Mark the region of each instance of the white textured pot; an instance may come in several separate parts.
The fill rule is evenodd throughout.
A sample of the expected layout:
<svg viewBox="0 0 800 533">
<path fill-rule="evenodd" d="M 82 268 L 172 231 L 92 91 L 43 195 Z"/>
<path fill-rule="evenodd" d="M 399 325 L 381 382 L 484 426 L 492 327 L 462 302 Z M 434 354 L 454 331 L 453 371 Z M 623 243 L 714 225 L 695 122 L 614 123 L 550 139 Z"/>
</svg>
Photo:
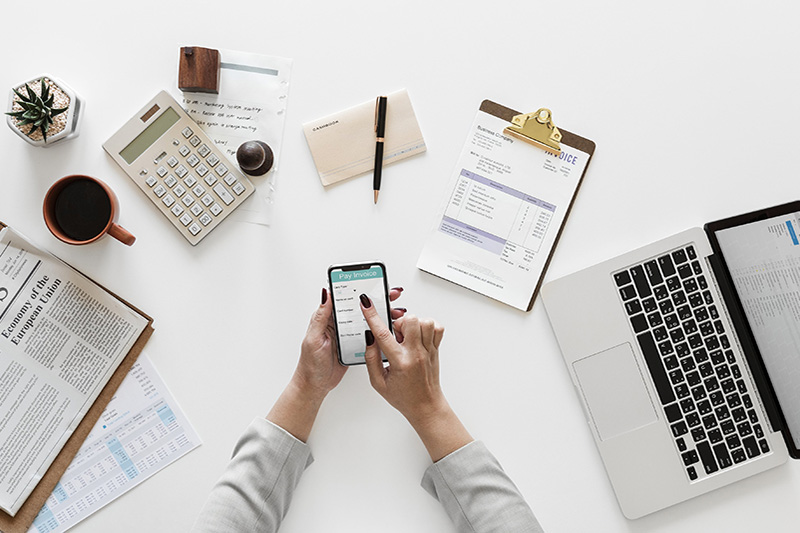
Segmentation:
<svg viewBox="0 0 800 533">
<path fill-rule="evenodd" d="M 45 78 L 58 87 L 69 99 L 68 110 L 55 118 L 59 119 L 63 114 L 65 120 L 64 128 L 56 133 L 50 134 L 56 124 L 51 124 L 46 141 L 38 137 L 37 133 L 30 137 L 27 133 L 30 129 L 30 125 L 22 126 L 22 129 L 18 128 L 13 117 L 6 115 L 7 124 L 13 131 L 23 139 L 34 146 L 47 147 L 61 141 L 75 137 L 79 134 L 79 128 L 84 102 L 74 90 L 60 79 L 48 74 L 43 74 L 28 81 L 27 84 L 38 93 L 41 79 Z M 13 108 L 16 97 L 13 90 L 9 90 L 7 112 L 18 110 Z M 14 87 L 18 89 L 22 88 L 21 94 L 25 94 L 24 82 Z"/>
</svg>

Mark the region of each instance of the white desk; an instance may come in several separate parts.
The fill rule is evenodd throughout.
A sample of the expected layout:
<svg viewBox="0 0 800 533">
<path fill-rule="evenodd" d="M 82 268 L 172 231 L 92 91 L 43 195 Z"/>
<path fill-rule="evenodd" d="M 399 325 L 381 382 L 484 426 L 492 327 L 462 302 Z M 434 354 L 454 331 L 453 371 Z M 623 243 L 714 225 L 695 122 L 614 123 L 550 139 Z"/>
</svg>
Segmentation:
<svg viewBox="0 0 800 533">
<path fill-rule="evenodd" d="M 800 520 L 800 466 L 793 463 L 632 523 L 621 515 L 560 356 L 541 301 L 525 314 L 418 271 L 414 266 L 479 102 L 486 97 L 526 112 L 548 105 L 558 125 L 594 140 L 598 149 L 549 271 L 552 279 L 673 232 L 714 219 L 799 198 L 794 158 L 800 135 L 797 7 L 787 0 L 744 10 L 729 3 L 672 2 L 669 8 L 643 3 L 519 2 L 515 4 L 400 2 L 393 8 L 380 2 L 139 1 L 135 3 L 51 2 L 53 10 L 31 22 L 21 6 L 9 6 L 0 42 L 4 51 L 0 88 L 48 71 L 69 83 L 87 100 L 81 136 L 46 150 L 30 147 L 9 131 L 0 132 L 0 151 L 3 155 L 0 218 L 154 316 L 156 331 L 146 350 L 205 442 L 201 447 L 79 525 L 75 531 L 187 531 L 248 422 L 266 414 L 292 373 L 310 314 L 318 303 L 329 263 L 378 257 L 386 262 L 391 284 L 406 287 L 400 304 L 419 315 L 434 316 L 447 327 L 440 371 L 446 396 L 474 436 L 486 442 L 524 493 L 544 527 L 551 531 L 755 531 L 770 521 L 779 531 L 795 530 Z M 189 246 L 103 151 L 100 145 L 156 92 L 174 83 L 180 45 L 234 49 L 295 59 L 272 227 L 226 222 L 196 248 Z M 323 406 L 310 440 L 316 461 L 303 478 L 282 531 L 451 531 L 445 512 L 418 485 L 429 458 L 407 423 L 370 388 L 364 368 L 353 368 Z M 404 86 L 409 91 L 429 148 L 428 153 L 385 168 L 380 204 L 372 205 L 371 177 L 365 175 L 325 191 L 319 182 L 301 130 L 301 123 Z M 56 178 L 74 173 L 90 174 L 109 182 L 121 199 L 121 223 L 139 238 L 131 249 L 107 238 L 85 248 L 63 245 L 49 234 L 40 215 L 43 193 Z M 683 199 L 688 188 L 698 191 L 695 198 Z"/>
</svg>

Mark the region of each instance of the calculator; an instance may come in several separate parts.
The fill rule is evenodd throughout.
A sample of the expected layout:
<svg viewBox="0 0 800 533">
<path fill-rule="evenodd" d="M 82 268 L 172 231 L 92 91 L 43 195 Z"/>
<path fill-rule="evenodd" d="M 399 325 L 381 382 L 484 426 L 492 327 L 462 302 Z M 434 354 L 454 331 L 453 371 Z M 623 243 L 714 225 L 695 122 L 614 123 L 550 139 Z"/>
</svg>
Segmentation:
<svg viewBox="0 0 800 533">
<path fill-rule="evenodd" d="M 120 166 L 178 231 L 193 245 L 197 244 L 256 190 L 253 184 L 227 160 L 214 143 L 166 91 L 161 91 L 117 132 L 103 144 L 103 148 Z"/>
</svg>

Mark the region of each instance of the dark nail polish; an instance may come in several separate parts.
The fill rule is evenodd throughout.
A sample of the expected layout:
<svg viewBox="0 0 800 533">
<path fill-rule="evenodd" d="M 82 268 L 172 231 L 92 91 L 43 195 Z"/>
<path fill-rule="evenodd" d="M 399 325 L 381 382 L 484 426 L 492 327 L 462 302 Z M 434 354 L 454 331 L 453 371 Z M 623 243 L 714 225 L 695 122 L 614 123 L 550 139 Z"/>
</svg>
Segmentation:
<svg viewBox="0 0 800 533">
<path fill-rule="evenodd" d="M 371 347 L 374 343 L 374 336 L 371 330 L 365 330 L 365 335 L 366 345 Z"/>
<path fill-rule="evenodd" d="M 369 298 L 366 294 L 361 294 L 360 296 L 360 300 L 362 304 L 365 308 L 369 308 L 373 305 L 372 304 Z"/>
<path fill-rule="evenodd" d="M 404 289 L 403 287 L 393 287 L 392 290 L 394 290 L 398 291 L 402 293 Z"/>
<path fill-rule="evenodd" d="M 405 313 L 407 312 L 407 308 L 401 307 L 396 307 L 398 308 L 394 308 Z"/>
<path fill-rule="evenodd" d="M 326 303 L 327 299 L 327 292 L 326 288 L 322 288 L 321 301 L 321 305 L 323 305 Z"/>
</svg>

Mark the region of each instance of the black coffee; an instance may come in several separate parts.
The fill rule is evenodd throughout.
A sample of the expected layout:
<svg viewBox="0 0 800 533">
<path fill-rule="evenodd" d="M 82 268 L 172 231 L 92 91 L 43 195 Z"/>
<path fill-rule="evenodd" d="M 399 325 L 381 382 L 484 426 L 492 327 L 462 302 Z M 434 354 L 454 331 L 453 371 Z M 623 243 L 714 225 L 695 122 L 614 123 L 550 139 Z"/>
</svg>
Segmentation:
<svg viewBox="0 0 800 533">
<path fill-rule="evenodd" d="M 54 210 L 55 219 L 62 232 L 71 239 L 78 241 L 86 241 L 98 236 L 107 226 L 111 217 L 111 202 L 109 196 L 101 186 L 92 180 L 84 179 L 77 179 L 68 183 L 61 191 L 55 201 Z"/>
</svg>

